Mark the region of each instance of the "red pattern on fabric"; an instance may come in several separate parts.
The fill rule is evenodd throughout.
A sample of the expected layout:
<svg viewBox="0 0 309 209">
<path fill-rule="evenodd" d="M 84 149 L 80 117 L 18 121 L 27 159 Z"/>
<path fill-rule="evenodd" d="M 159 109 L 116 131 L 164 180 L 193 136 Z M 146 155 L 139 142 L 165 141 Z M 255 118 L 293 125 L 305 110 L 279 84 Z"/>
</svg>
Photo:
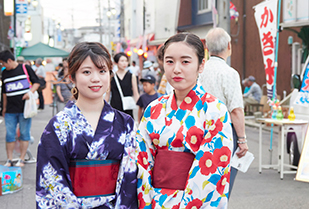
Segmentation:
<svg viewBox="0 0 309 209">
<path fill-rule="evenodd" d="M 223 175 L 219 181 L 218 180 L 216 187 L 217 185 L 217 190 L 220 195 L 222 195 L 224 191 L 224 189 L 227 183 L 229 183 L 230 179 L 230 172 L 228 173 Z"/>
<path fill-rule="evenodd" d="M 177 205 L 175 205 L 171 208 L 174 209 L 179 209 L 180 207 L 180 203 Z"/>
<path fill-rule="evenodd" d="M 210 103 L 215 101 L 216 99 L 217 98 L 212 95 L 208 93 L 205 93 L 202 97 L 201 99 L 203 104 L 206 102 Z"/>
<path fill-rule="evenodd" d="M 149 165 L 148 156 L 147 152 L 140 152 L 138 155 L 138 160 L 137 162 L 145 169 L 147 169 Z"/>
<path fill-rule="evenodd" d="M 204 131 L 203 131 L 195 126 L 193 126 L 188 130 L 187 135 L 185 139 L 188 144 L 190 145 L 191 149 L 195 152 L 199 150 L 200 145 L 203 138 Z"/>
<path fill-rule="evenodd" d="M 214 150 L 213 157 L 214 164 L 217 164 L 215 165 L 225 167 L 230 163 L 231 151 L 228 147 L 227 147 L 225 146 L 220 149 L 218 149 Z"/>
<path fill-rule="evenodd" d="M 213 161 L 213 155 L 209 152 L 205 152 L 201 158 L 199 162 L 199 165 L 201 170 L 201 174 L 206 175 L 206 176 L 210 174 L 208 173 L 215 173 L 217 169 L 217 168 L 214 162 Z"/>
<path fill-rule="evenodd" d="M 180 106 L 180 109 L 184 110 L 188 110 L 192 111 L 195 105 L 199 99 L 199 98 L 195 93 L 195 92 L 191 90 L 186 97 L 185 97 Z"/>
<path fill-rule="evenodd" d="M 211 130 L 209 130 L 210 133 L 212 137 L 218 134 L 218 132 L 222 131 L 223 125 L 223 124 L 220 119 L 218 119 L 215 124 L 215 128 Z"/>
<path fill-rule="evenodd" d="M 200 207 L 204 204 L 203 203 L 200 199 L 195 198 L 197 199 L 195 199 L 188 203 L 188 206 L 187 204 L 186 209 L 193 209 L 198 208 L 196 209 L 202 208 Z"/>
<path fill-rule="evenodd" d="M 175 191 L 176 190 L 168 189 L 163 189 L 165 188 L 161 189 L 161 193 L 164 195 L 167 194 L 168 196 L 174 193 Z"/>
<path fill-rule="evenodd" d="M 182 142 L 184 138 L 183 134 L 182 133 L 182 132 L 184 128 L 182 125 L 179 130 L 178 130 L 174 139 L 171 144 L 173 147 L 183 147 L 183 143 Z"/>
<path fill-rule="evenodd" d="M 139 209 L 143 209 L 146 205 L 144 199 L 143 200 L 143 195 L 144 194 L 140 193 L 138 195 L 138 204 L 139 202 L 138 206 L 139 204 Z"/>
<path fill-rule="evenodd" d="M 161 112 L 162 108 L 163 105 L 160 103 L 156 105 L 152 107 L 151 106 L 151 111 L 150 118 L 153 119 L 157 119 L 159 116 Z"/>
</svg>

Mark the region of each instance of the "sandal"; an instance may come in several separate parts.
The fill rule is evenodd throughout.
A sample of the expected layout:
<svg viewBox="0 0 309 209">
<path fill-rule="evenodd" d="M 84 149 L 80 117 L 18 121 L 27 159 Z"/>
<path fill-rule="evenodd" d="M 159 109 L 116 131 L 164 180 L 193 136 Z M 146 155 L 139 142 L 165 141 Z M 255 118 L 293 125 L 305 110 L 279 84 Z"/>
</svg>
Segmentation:
<svg viewBox="0 0 309 209">
<path fill-rule="evenodd" d="M 20 159 L 19 159 L 15 165 L 15 166 L 19 167 L 23 167 L 24 165 L 24 161 Z"/>
<path fill-rule="evenodd" d="M 9 167 L 13 166 L 13 162 L 11 160 L 7 160 L 5 164 L 4 165 L 4 166 Z"/>
</svg>

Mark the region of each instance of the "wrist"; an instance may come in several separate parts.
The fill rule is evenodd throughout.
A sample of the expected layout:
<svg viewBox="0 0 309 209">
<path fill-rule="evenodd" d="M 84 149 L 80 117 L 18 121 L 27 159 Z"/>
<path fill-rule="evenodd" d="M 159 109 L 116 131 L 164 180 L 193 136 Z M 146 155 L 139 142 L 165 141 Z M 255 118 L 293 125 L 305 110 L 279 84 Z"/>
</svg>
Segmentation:
<svg viewBox="0 0 309 209">
<path fill-rule="evenodd" d="M 246 140 L 246 135 L 242 136 L 237 136 L 238 139 L 242 139 Z"/>
</svg>

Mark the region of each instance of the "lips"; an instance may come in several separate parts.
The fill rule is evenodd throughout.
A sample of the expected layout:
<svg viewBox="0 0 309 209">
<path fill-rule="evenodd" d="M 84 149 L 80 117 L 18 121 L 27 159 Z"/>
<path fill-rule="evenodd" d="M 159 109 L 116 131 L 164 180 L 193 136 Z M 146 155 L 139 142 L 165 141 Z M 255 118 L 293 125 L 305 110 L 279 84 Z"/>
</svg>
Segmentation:
<svg viewBox="0 0 309 209">
<path fill-rule="evenodd" d="M 179 82 L 183 80 L 183 78 L 181 77 L 175 77 L 172 79 L 176 82 Z"/>
<path fill-rule="evenodd" d="M 96 92 L 100 90 L 101 88 L 101 86 L 91 86 L 89 87 L 92 91 Z"/>
</svg>

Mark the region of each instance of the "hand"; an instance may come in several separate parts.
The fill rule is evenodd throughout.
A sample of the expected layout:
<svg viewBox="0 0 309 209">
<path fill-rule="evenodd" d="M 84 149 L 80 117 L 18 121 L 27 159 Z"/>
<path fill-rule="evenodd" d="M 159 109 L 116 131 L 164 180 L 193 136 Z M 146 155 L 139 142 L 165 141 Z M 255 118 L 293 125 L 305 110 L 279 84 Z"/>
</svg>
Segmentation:
<svg viewBox="0 0 309 209">
<path fill-rule="evenodd" d="M 3 108 L 2 111 L 2 116 L 5 117 L 6 109 L 7 108 Z"/>
<path fill-rule="evenodd" d="M 247 143 L 243 143 L 245 144 L 238 144 L 239 150 L 240 148 L 239 152 L 236 153 L 236 155 L 240 158 L 244 156 L 248 150 L 248 146 Z"/>
<path fill-rule="evenodd" d="M 58 98 L 61 100 L 59 101 L 64 102 L 64 98 L 62 96 Z"/>
<path fill-rule="evenodd" d="M 27 93 L 23 95 L 22 100 L 28 100 L 30 97 L 28 93 Z"/>
</svg>

